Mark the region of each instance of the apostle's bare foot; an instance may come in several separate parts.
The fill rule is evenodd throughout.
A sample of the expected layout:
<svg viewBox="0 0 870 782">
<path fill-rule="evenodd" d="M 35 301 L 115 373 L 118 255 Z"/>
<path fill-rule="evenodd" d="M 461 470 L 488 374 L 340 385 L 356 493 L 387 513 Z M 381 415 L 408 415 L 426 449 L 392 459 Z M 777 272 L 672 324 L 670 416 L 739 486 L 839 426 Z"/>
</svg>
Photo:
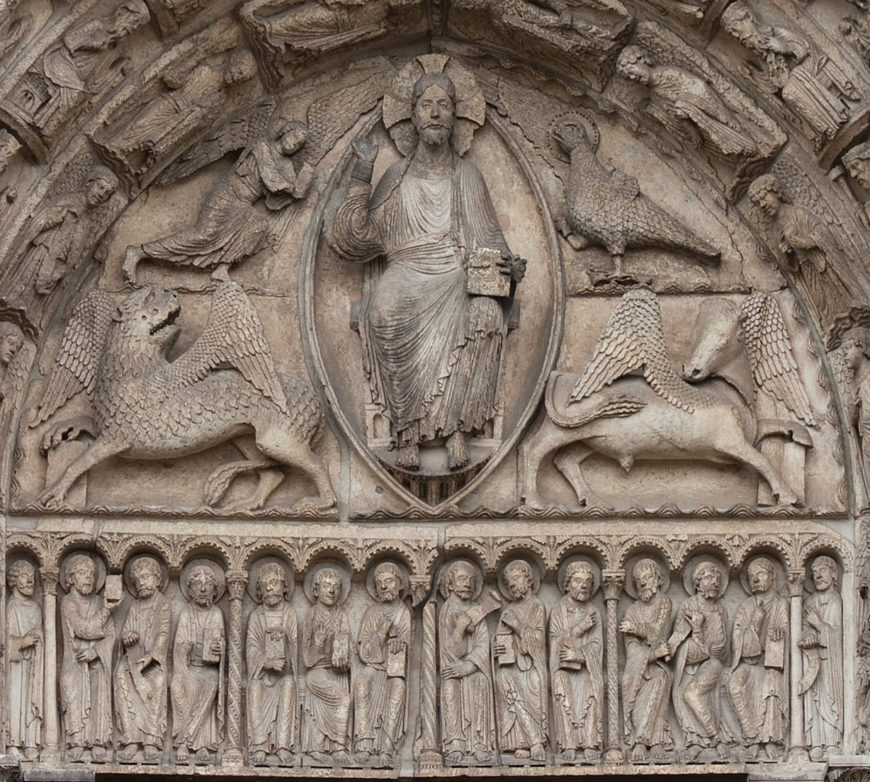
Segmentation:
<svg viewBox="0 0 870 782">
<path fill-rule="evenodd" d="M 189 750 L 183 746 L 179 746 L 176 751 L 176 762 L 179 764 L 185 764 L 189 762 L 190 756 Z"/>
<path fill-rule="evenodd" d="M 478 749 L 473 752 L 473 755 L 477 763 L 484 764 L 488 763 L 492 761 L 493 757 L 492 753 L 482 749 Z"/>
<path fill-rule="evenodd" d="M 81 762 L 84 751 L 84 747 L 80 746 L 70 746 L 66 753 L 66 759 L 71 762 Z"/>
<path fill-rule="evenodd" d="M 567 749 L 562 751 L 559 758 L 562 762 L 571 763 L 576 760 L 576 754 L 577 754 L 575 749 Z"/>
<path fill-rule="evenodd" d="M 649 758 L 646 747 L 643 745 L 638 744 L 633 747 L 630 758 L 632 763 L 640 764 L 648 762 Z"/>
<path fill-rule="evenodd" d="M 782 748 L 776 744 L 768 742 L 764 746 L 765 752 L 768 760 L 773 761 L 779 760 L 783 755 Z"/>
<path fill-rule="evenodd" d="M 339 750 L 334 753 L 333 757 L 335 765 L 343 766 L 347 766 L 351 764 L 351 758 L 350 753 L 345 750 Z"/>
<path fill-rule="evenodd" d="M 752 762 L 756 760 L 758 755 L 759 747 L 758 743 L 752 743 L 747 746 L 744 751 L 743 756 L 744 761 L 748 762 Z"/>
<path fill-rule="evenodd" d="M 122 763 L 129 763 L 133 761 L 139 746 L 134 743 L 126 744 L 126 745 L 118 751 L 117 760 Z"/>
<path fill-rule="evenodd" d="M 654 763 L 661 763 L 668 762 L 669 758 L 664 746 L 659 744 L 660 745 L 653 745 L 650 749 L 650 754 Z"/>
<path fill-rule="evenodd" d="M 37 747 L 33 746 L 29 746 L 24 748 L 24 760 L 30 762 L 34 762 L 38 761 L 39 757 L 39 752 Z"/>
<path fill-rule="evenodd" d="M 253 752 L 251 758 L 253 765 L 266 765 L 266 755 L 265 751 L 261 750 L 257 750 Z"/>
<path fill-rule="evenodd" d="M 397 466 L 402 469 L 407 470 L 418 470 L 420 465 L 419 452 L 419 446 L 415 444 L 414 445 L 402 446 L 398 447 L 397 462 Z"/>
<path fill-rule="evenodd" d="M 530 754 L 532 760 L 536 762 L 544 762 L 546 759 L 546 754 L 543 745 L 540 743 L 536 743 L 531 747 Z"/>
<path fill-rule="evenodd" d="M 463 760 L 463 756 L 462 752 L 453 750 L 447 753 L 445 760 L 446 764 L 450 766 L 456 766 L 461 764 Z"/>
<path fill-rule="evenodd" d="M 365 765 L 369 760 L 371 756 L 369 752 L 365 751 L 359 751 L 354 754 L 354 761 L 359 765 Z"/>
<path fill-rule="evenodd" d="M 160 748 L 155 745 L 146 744 L 144 747 L 143 756 L 145 763 L 155 763 L 159 762 L 160 756 Z"/>
<path fill-rule="evenodd" d="M 461 469 L 467 465 L 469 460 L 469 456 L 466 446 L 464 433 L 456 430 L 448 439 L 446 444 L 447 450 L 447 465 L 450 470 L 456 470 Z"/>
<path fill-rule="evenodd" d="M 280 766 L 293 766 L 293 756 L 291 751 L 286 749 L 278 749 L 277 754 Z"/>
<path fill-rule="evenodd" d="M 97 763 L 105 763 L 108 758 L 108 752 L 106 748 L 101 746 L 93 746 L 91 749 L 91 758 L 92 762 Z"/>
<path fill-rule="evenodd" d="M 588 748 L 584 750 L 584 758 L 586 762 L 591 763 L 598 763 L 601 758 L 601 750 L 593 748 Z"/>
<path fill-rule="evenodd" d="M 204 747 L 197 750 L 194 760 L 196 764 L 207 764 L 211 763 L 211 756 L 209 750 Z"/>
<path fill-rule="evenodd" d="M 390 753 L 384 752 L 379 755 L 378 759 L 378 763 L 379 767 L 384 768 L 391 768 L 393 765 L 393 757 Z"/>
<path fill-rule="evenodd" d="M 516 759 L 528 759 L 530 756 L 530 751 L 527 749 L 517 749 L 514 754 Z"/>
</svg>

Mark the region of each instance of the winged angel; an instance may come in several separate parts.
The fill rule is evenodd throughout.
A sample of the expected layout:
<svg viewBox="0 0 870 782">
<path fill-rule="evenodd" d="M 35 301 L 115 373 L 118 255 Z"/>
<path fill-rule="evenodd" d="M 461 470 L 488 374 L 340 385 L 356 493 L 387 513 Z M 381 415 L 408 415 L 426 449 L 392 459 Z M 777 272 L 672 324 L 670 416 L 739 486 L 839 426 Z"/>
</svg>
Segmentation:
<svg viewBox="0 0 870 782">
<path fill-rule="evenodd" d="M 770 295 L 755 292 L 739 306 L 727 299 L 715 299 L 705 302 L 695 326 L 696 342 L 682 376 L 675 369 L 666 344 L 658 298 L 646 288 L 627 292 L 612 314 L 595 347 L 589 364 L 581 376 L 555 371 L 549 379 L 546 394 L 547 418 L 522 449 L 523 499 L 531 507 L 543 505 L 537 493 L 537 473 L 542 459 L 555 451 L 554 463 L 571 485 L 582 505 L 591 491 L 582 474 L 582 461 L 596 453 L 615 459 L 627 473 L 636 460 L 696 460 L 749 465 L 764 478 L 781 504 L 796 504 L 800 500 L 767 457 L 753 446 L 761 424 L 756 415 L 756 388 L 786 407 L 789 415 L 811 426 L 816 423 L 792 353 L 791 343 L 779 306 Z M 813 443 L 805 429 L 793 421 L 765 421 L 764 435 L 774 431 L 791 436 L 807 447 Z M 710 379 L 703 387 L 692 384 Z"/>
<path fill-rule="evenodd" d="M 206 485 L 206 502 L 217 504 L 239 472 L 258 471 L 258 483 L 251 495 L 225 510 L 234 511 L 260 508 L 285 476 L 279 466 L 300 468 L 316 485 L 319 493 L 318 509 L 330 508 L 335 501 L 326 465 L 309 448 L 322 426 L 322 413 L 308 386 L 292 378 L 277 375 L 257 312 L 240 286 L 227 281 L 216 288 L 207 325 L 192 347 L 171 363 L 166 356 L 181 330 L 176 323 L 181 309 L 177 293 L 146 286 L 126 296 L 117 308 L 106 291 L 94 290 L 77 305 L 64 333 L 53 372 L 30 426 L 34 427 L 46 422 L 76 394 L 85 390 L 95 413 L 94 422 L 72 419 L 48 429 L 42 441 L 46 451 L 87 430 L 96 438 L 39 497 L 47 505 L 59 505 L 75 481 L 93 467 L 111 457 L 153 460 L 189 455 L 231 440 L 243 454 L 244 460 L 222 465 L 209 476 Z"/>
</svg>

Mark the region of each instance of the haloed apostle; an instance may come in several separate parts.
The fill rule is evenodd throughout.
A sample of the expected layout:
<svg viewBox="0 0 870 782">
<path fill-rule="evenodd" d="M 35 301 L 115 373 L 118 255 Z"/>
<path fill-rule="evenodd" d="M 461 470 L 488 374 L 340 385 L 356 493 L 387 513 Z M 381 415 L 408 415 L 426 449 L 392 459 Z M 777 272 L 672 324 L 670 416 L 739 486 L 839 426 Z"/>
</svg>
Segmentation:
<svg viewBox="0 0 870 782">
<path fill-rule="evenodd" d="M 297 719 L 297 686 L 295 676 L 297 652 L 297 619 L 295 611 L 287 600 L 288 586 L 284 570 L 278 563 L 270 562 L 263 565 L 259 572 L 256 587 L 256 594 L 259 604 L 250 615 L 247 628 L 246 657 L 248 672 L 247 697 L 247 712 L 250 749 L 253 763 L 259 765 L 266 762 L 267 755 L 277 755 L 280 765 L 291 765 Z"/>
<path fill-rule="evenodd" d="M 354 678 L 354 725 L 355 747 L 358 762 L 388 767 L 393 764 L 395 755 L 405 733 L 407 658 L 411 635 L 411 612 L 401 597 L 402 575 L 398 566 L 391 562 L 381 562 L 374 570 L 373 577 L 376 602 L 365 610 L 359 629 L 358 652 L 362 665 Z"/>
<path fill-rule="evenodd" d="M 169 601 L 160 591 L 162 572 L 159 562 L 151 555 L 137 556 L 129 565 L 129 574 L 134 598 L 124 621 L 121 634 L 122 653 L 115 669 L 115 708 L 122 746 L 117 757 L 120 762 L 133 762 L 140 744 L 143 748 L 143 758 L 146 763 L 158 762 L 167 726 L 168 662 L 168 651 L 171 621 L 171 607 Z"/>
<path fill-rule="evenodd" d="M 178 763 L 188 763 L 191 751 L 195 753 L 195 763 L 208 763 L 221 740 L 224 717 L 224 664 L 226 648 L 224 620 L 221 610 L 215 604 L 218 589 L 216 575 L 209 565 L 201 564 L 191 568 L 185 579 L 188 602 L 181 611 L 173 647 L 173 675 L 170 689 L 173 712 L 173 738 Z"/>
<path fill-rule="evenodd" d="M 415 151 L 388 169 L 372 193 L 370 182 L 378 149 L 364 137 L 353 143 L 356 160 L 346 197 L 327 226 L 326 239 L 339 258 L 362 263 L 384 256 L 387 263 L 359 315 L 365 365 L 373 399 L 390 421 L 398 468 L 419 470 L 421 444 L 446 437 L 446 465 L 451 470 L 463 469 L 470 461 L 466 438 L 482 432 L 496 414 L 498 375 L 506 329 L 505 304 L 525 272 L 526 261 L 511 253 L 503 236 L 484 179 L 475 165 L 452 152 L 450 139 L 456 116 L 456 88 L 449 77 L 440 73 L 426 73 L 414 84 L 412 95 L 412 119 L 419 139 Z M 469 293 L 467 269 L 471 252 L 489 251 L 499 257 L 497 275 L 508 281 L 509 295 L 501 298 Z"/>
</svg>

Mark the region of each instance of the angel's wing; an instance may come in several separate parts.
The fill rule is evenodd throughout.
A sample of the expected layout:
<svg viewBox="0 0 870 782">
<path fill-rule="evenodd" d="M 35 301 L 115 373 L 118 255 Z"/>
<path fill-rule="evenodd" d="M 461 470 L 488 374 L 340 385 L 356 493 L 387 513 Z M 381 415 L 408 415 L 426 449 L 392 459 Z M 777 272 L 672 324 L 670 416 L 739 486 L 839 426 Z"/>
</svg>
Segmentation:
<svg viewBox="0 0 870 782">
<path fill-rule="evenodd" d="M 95 387 L 98 367 L 114 309 L 113 303 L 108 293 L 101 290 L 95 290 L 88 294 L 76 307 L 65 330 L 52 373 L 40 403 L 30 423 L 33 428 L 47 420 L 72 397 L 83 390 L 91 395 Z"/>
<path fill-rule="evenodd" d="M 203 332 L 187 352 L 169 365 L 165 380 L 168 390 L 177 390 L 203 379 L 211 370 L 228 364 L 237 369 L 255 387 L 283 410 L 287 410 L 287 402 L 275 369 L 258 314 L 241 286 L 227 281 L 216 288 L 208 321 Z"/>
<path fill-rule="evenodd" d="M 618 378 L 641 369 L 646 363 L 646 348 L 644 334 L 648 329 L 644 322 L 652 317 L 661 328 L 661 316 L 656 296 L 644 288 L 625 294 L 611 315 L 594 349 L 592 359 L 571 392 L 570 401 L 579 401 L 609 385 Z"/>
<path fill-rule="evenodd" d="M 227 121 L 198 140 L 161 173 L 156 179 L 156 183 L 162 185 L 170 184 L 189 175 L 220 158 L 228 152 L 243 149 L 256 139 L 265 135 L 269 119 L 276 107 L 278 101 L 273 97 L 269 97 L 252 106 L 233 113 Z"/>
<path fill-rule="evenodd" d="M 784 404 L 796 416 L 807 425 L 814 426 L 816 422 L 793 355 L 791 343 L 779 305 L 769 294 L 756 292 L 746 299 L 741 308 L 741 319 L 744 341 L 756 383 L 762 389 Z"/>
</svg>

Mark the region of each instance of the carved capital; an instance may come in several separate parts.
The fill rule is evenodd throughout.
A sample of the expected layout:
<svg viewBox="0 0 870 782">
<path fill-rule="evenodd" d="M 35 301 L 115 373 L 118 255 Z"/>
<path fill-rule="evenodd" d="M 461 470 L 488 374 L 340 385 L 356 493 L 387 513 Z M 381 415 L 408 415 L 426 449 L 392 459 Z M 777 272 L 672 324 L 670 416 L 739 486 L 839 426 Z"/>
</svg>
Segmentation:
<svg viewBox="0 0 870 782">
<path fill-rule="evenodd" d="M 789 597 L 799 597 L 803 594 L 806 577 L 806 572 L 802 569 L 789 569 L 787 574 Z"/>
<path fill-rule="evenodd" d="M 229 594 L 231 600 L 241 600 L 248 581 L 248 573 L 240 569 L 229 569 L 226 574 L 226 581 Z"/>
<path fill-rule="evenodd" d="M 602 583 L 606 600 L 617 600 L 624 584 L 625 574 L 624 570 L 611 570 L 607 569 L 602 572 Z"/>
<path fill-rule="evenodd" d="M 59 569 L 54 567 L 42 567 L 39 572 L 44 594 L 56 595 L 59 578 Z"/>
<path fill-rule="evenodd" d="M 425 575 L 414 575 L 410 576 L 410 584 L 412 600 L 413 605 L 418 605 L 425 600 L 428 595 L 431 588 L 431 576 L 427 574 Z"/>
</svg>

